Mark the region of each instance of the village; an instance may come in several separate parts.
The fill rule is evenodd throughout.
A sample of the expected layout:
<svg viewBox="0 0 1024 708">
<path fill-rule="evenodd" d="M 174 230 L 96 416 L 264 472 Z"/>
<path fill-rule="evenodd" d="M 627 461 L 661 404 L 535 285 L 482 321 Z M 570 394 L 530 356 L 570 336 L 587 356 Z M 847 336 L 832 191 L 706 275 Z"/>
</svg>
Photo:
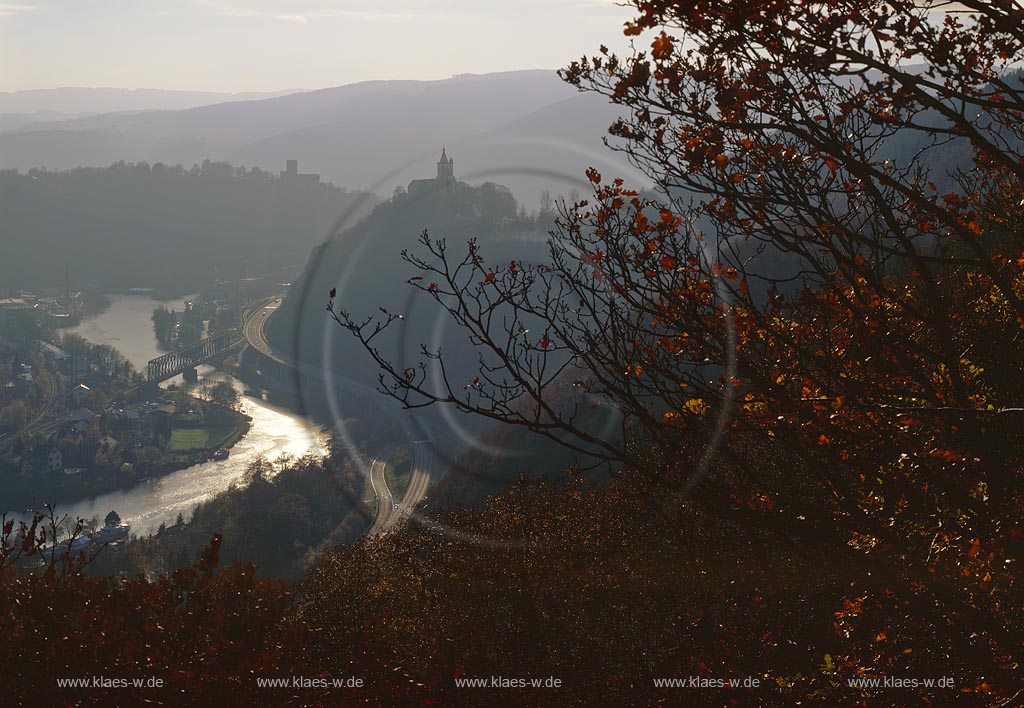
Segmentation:
<svg viewBox="0 0 1024 708">
<path fill-rule="evenodd" d="M 0 339 L 0 484 L 4 484 L 10 505 L 27 506 L 77 499 L 120 488 L 215 457 L 221 457 L 248 430 L 248 419 L 238 411 L 239 393 L 228 383 L 202 388 L 183 382 L 164 389 L 146 384 L 141 374 L 113 346 L 92 344 L 71 331 L 60 336 L 46 319 L 51 314 L 30 297 L 0 300 L 0 330 L 8 335 Z"/>
</svg>

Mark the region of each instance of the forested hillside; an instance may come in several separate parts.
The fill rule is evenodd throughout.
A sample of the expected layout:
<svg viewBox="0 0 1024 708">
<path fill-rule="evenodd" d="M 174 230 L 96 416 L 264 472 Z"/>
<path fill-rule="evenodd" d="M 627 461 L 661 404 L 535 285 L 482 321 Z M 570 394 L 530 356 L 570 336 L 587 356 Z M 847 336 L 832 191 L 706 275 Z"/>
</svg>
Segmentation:
<svg viewBox="0 0 1024 708">
<path fill-rule="evenodd" d="M 547 231 L 553 224 L 554 212 L 527 215 L 507 188 L 489 182 L 477 187 L 456 181 L 446 186 L 429 181 L 426 187 L 413 193 L 401 192 L 376 208 L 366 220 L 345 230 L 313 249 L 303 272 L 291 288 L 279 314 L 271 322 L 274 345 L 308 363 L 329 368 L 372 385 L 376 379 L 376 366 L 351 337 L 324 320 L 323 309 L 330 291 L 336 289 L 339 304 L 359 317 L 379 313 L 381 308 L 403 315 L 410 330 L 401 338 L 390 337 L 379 345 L 391 352 L 400 350 L 411 356 L 417 355 L 423 337 L 441 336 L 437 344 L 469 351 L 464 336 L 455 341 L 436 329 L 440 313 L 421 302 L 412 311 L 414 290 L 404 282 L 415 273 L 415 268 L 403 259 L 402 251 L 415 250 L 423 230 L 447 240 L 453 249 L 463 250 L 469 238 L 478 239 L 482 250 L 494 258 L 536 261 L 545 256 Z"/>
<path fill-rule="evenodd" d="M 189 169 L 180 166 L 117 163 L 106 168 L 81 168 L 59 173 L 42 170 L 0 172 L 0 237 L 5 255 L 0 261 L 0 281 L 4 290 L 63 286 L 67 266 L 75 289 L 91 288 L 108 291 L 141 286 L 178 294 L 192 292 L 218 278 L 237 279 L 304 263 L 310 248 L 327 237 L 339 215 L 366 213 L 375 199 L 322 184 L 287 182 L 268 172 L 206 161 Z"/>
</svg>

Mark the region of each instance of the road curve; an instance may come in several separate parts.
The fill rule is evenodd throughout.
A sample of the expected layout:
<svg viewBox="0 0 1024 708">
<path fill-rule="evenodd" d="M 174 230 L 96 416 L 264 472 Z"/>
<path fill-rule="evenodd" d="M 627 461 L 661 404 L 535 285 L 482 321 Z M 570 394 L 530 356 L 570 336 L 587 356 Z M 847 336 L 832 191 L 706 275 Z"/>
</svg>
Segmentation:
<svg viewBox="0 0 1024 708">
<path fill-rule="evenodd" d="M 376 500 L 376 512 L 374 521 L 366 533 L 371 536 L 379 534 L 391 528 L 398 519 L 398 515 L 393 496 L 387 484 L 385 472 L 388 462 L 394 454 L 396 446 L 392 444 L 383 452 L 374 458 L 370 463 L 368 478 Z"/>
<path fill-rule="evenodd" d="M 279 363 L 290 365 L 290 362 L 284 359 L 275 353 L 267 340 L 265 332 L 265 326 L 271 315 L 275 313 L 283 301 L 283 297 L 278 297 L 268 302 L 265 302 L 247 313 L 244 319 L 243 328 L 243 334 L 248 344 L 265 356 Z"/>
<path fill-rule="evenodd" d="M 391 446 L 374 458 L 369 464 L 369 475 L 370 483 L 377 500 L 377 511 L 374 521 L 366 534 L 375 535 L 384 532 L 412 516 L 416 507 L 425 497 L 431 481 L 437 474 L 437 457 L 433 442 L 428 431 L 418 424 L 410 425 L 408 418 L 382 401 L 384 406 L 404 431 L 411 447 L 412 467 L 410 482 L 401 500 L 396 503 L 386 482 L 384 471 L 388 460 L 396 450 Z M 266 325 L 270 318 L 278 309 L 283 301 L 283 297 L 277 297 L 260 305 L 245 314 L 243 328 L 243 333 L 248 344 L 265 356 L 278 363 L 318 376 L 323 375 L 322 371 L 310 371 L 311 367 L 301 362 L 296 363 L 274 351 L 266 337 Z M 370 387 L 342 376 L 333 376 L 333 385 L 364 393 L 375 391 Z"/>
</svg>

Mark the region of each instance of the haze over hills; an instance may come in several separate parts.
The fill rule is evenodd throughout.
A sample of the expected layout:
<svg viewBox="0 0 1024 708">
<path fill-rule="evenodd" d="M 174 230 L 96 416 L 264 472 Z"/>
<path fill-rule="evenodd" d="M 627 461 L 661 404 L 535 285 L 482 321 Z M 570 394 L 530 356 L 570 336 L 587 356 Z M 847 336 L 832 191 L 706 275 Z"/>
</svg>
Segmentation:
<svg viewBox="0 0 1024 708">
<path fill-rule="evenodd" d="M 295 93 L 303 89 L 291 89 L 269 92 L 229 92 L 185 91 L 141 88 L 135 89 L 99 87 L 64 87 L 60 88 L 24 90 L 9 92 L 0 92 L 0 113 L 32 114 L 50 112 L 67 115 L 109 113 L 124 111 L 178 110 L 232 101 L 257 100 Z"/>
<path fill-rule="evenodd" d="M 303 272 L 293 283 L 277 316 L 273 319 L 270 332 L 276 349 L 295 359 L 320 367 L 332 368 L 342 361 L 346 375 L 372 383 L 376 378 L 377 368 L 351 335 L 329 321 L 323 309 L 328 291 L 337 287 L 337 305 L 359 317 L 378 313 L 378 307 L 408 314 L 408 321 L 380 340 L 382 351 L 397 357 L 419 357 L 419 343 L 431 339 L 439 322 L 437 310 L 405 283 L 419 272 L 400 255 L 405 249 L 431 259 L 417 239 L 425 229 L 435 238 L 444 238 L 460 259 L 470 238 L 478 239 L 480 254 L 487 262 L 508 263 L 511 258 L 521 262 L 536 262 L 547 254 L 546 233 L 552 227 L 550 213 L 536 217 L 521 217 L 514 196 L 503 186 L 487 183 L 478 187 L 453 180 L 429 182 L 411 193 L 398 195 L 376 207 L 365 220 L 334 235 L 313 249 Z M 465 345 L 448 342 L 446 350 Z M 404 339 L 393 337 L 402 328 Z"/>
<path fill-rule="evenodd" d="M 76 288 L 107 291 L 146 286 L 171 295 L 195 292 L 219 278 L 231 279 L 272 273 L 285 278 L 284 269 L 301 266 L 310 250 L 328 235 L 339 213 L 363 214 L 376 202 L 372 197 L 311 181 L 207 161 L 192 169 L 120 162 L 106 168 L 79 168 L 65 172 L 36 171 L 29 175 L 0 170 L 0 242 L 3 246 L 0 262 L 0 286 L 3 290 L 55 288 L 64 282 L 66 266 Z"/>
<path fill-rule="evenodd" d="M 103 166 L 119 160 L 191 165 L 208 159 L 278 171 L 286 159 L 299 159 L 304 169 L 321 174 L 325 180 L 351 189 L 370 189 L 384 196 L 415 178 L 430 175 L 440 147 L 447 144 L 459 178 L 474 183 L 490 180 L 509 186 L 520 202 L 534 207 L 543 189 L 564 195 L 581 182 L 585 168 L 592 165 L 629 176 L 628 167 L 600 144 L 617 112 L 603 97 L 578 94 L 551 71 L 521 71 L 494 74 L 458 76 L 444 81 L 374 81 L 259 100 L 234 101 L 182 110 L 95 115 L 57 122 L 36 123 L 0 133 L 0 168 L 33 168 L 66 169 L 82 165 Z"/>
</svg>

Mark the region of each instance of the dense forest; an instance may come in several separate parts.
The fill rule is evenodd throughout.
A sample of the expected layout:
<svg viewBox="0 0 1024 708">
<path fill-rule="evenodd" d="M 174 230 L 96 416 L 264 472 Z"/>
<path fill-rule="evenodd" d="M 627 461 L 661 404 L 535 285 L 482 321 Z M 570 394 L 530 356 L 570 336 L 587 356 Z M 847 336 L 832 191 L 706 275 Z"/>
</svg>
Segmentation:
<svg viewBox="0 0 1024 708">
<path fill-rule="evenodd" d="M 301 266 L 310 248 L 328 236 L 339 217 L 357 218 L 373 205 L 375 198 L 324 184 L 282 179 L 268 172 L 207 161 L 192 167 L 118 163 L 106 168 L 81 168 L 59 173 L 36 168 L 25 173 L 0 170 L 0 233 L 5 257 L 0 262 L 0 281 L 4 290 L 63 288 L 67 266 L 73 288 L 112 291 L 130 288 L 152 288 L 164 293 L 192 293 L 216 279 L 230 280 L 279 273 L 284 266 Z"/>
<path fill-rule="evenodd" d="M 392 198 L 377 206 L 364 221 L 342 231 L 314 248 L 302 273 L 293 284 L 278 315 L 271 322 L 270 334 L 276 348 L 297 358 L 372 385 L 377 377 L 376 367 L 352 338 L 322 318 L 327 293 L 335 288 L 339 305 L 359 315 L 379 312 L 381 308 L 403 314 L 410 329 L 401 337 L 390 337 L 379 345 L 391 352 L 401 351 L 415 357 L 420 342 L 437 334 L 447 349 L 472 359 L 476 357 L 461 334 L 456 341 L 449 338 L 449 332 L 436 332 L 439 312 L 409 299 L 415 291 L 403 284 L 416 270 L 402 258 L 402 252 L 416 247 L 419 235 L 426 229 L 444 234 L 454 248 L 462 248 L 471 237 L 479 240 L 493 257 L 535 263 L 547 254 L 546 240 L 555 218 L 552 197 L 541 211 L 528 213 L 505 186 L 492 183 L 474 186 L 457 181 L 447 185 L 430 183 L 426 188 L 410 193 L 400 189 Z"/>
<path fill-rule="evenodd" d="M 201 550 L 215 534 L 222 534 L 221 557 L 225 563 L 256 562 L 260 576 L 293 581 L 300 580 L 309 567 L 316 565 L 322 553 L 354 542 L 366 530 L 373 513 L 373 502 L 364 500 L 365 479 L 360 466 L 350 458 L 343 446 L 334 443 L 335 452 L 324 457 L 307 456 L 299 459 L 259 460 L 250 467 L 242 483 L 204 503 L 194 510 L 188 521 L 161 528 L 156 535 L 132 541 L 122 552 L 101 554 L 87 569 L 93 577 L 120 576 L 128 577 L 161 575 L 187 567 L 198 560 Z"/>
</svg>

